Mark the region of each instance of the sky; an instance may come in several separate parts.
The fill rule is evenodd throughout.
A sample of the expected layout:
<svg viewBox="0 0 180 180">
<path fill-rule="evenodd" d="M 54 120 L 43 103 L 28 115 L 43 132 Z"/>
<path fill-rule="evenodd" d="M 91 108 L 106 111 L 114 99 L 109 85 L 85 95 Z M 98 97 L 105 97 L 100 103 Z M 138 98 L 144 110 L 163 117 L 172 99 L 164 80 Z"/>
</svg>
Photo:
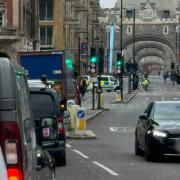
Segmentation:
<svg viewBox="0 0 180 180">
<path fill-rule="evenodd" d="M 103 8 L 113 8 L 115 4 L 116 0 L 100 0 L 101 6 Z"/>
</svg>

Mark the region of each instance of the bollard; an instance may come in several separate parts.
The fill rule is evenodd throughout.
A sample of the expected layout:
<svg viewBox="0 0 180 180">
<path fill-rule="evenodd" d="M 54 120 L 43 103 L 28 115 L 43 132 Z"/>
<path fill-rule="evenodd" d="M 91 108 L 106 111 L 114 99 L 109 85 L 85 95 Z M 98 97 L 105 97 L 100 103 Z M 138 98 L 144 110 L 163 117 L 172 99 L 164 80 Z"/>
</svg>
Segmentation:
<svg viewBox="0 0 180 180">
<path fill-rule="evenodd" d="M 77 118 L 76 125 L 77 130 L 86 130 L 86 108 L 82 108 L 80 106 L 77 110 L 76 115 L 76 120 Z"/>
<path fill-rule="evenodd" d="M 100 94 L 100 107 L 103 108 L 104 106 L 104 94 Z"/>
<path fill-rule="evenodd" d="M 75 121 L 77 121 L 76 116 L 77 110 L 81 107 L 78 105 L 72 105 L 70 109 L 69 108 L 70 113 L 71 123 L 71 129 L 75 131 L 76 131 L 76 126 L 77 122 Z"/>
<path fill-rule="evenodd" d="M 121 100 L 121 92 L 122 91 L 118 90 L 116 92 L 116 97 L 115 101 L 117 102 L 121 102 L 122 98 Z"/>
</svg>

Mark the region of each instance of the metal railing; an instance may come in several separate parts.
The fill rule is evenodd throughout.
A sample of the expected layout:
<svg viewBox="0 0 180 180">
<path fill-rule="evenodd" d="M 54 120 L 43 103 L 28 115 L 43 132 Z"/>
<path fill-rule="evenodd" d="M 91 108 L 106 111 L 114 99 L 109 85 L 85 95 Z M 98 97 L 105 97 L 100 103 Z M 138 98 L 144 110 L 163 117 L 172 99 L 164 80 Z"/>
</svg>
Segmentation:
<svg viewBox="0 0 180 180">
<path fill-rule="evenodd" d="M 18 37 L 18 32 L 17 28 L 11 27 L 0 27 L 0 39 L 17 39 Z"/>
</svg>

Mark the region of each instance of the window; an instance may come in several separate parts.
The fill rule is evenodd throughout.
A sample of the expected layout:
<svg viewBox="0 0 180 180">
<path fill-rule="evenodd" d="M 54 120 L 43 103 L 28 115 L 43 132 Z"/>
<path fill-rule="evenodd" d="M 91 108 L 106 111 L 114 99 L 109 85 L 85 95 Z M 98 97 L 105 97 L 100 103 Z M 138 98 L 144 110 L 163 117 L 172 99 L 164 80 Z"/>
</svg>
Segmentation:
<svg viewBox="0 0 180 180">
<path fill-rule="evenodd" d="M 52 42 L 53 30 L 52 26 L 47 26 L 45 27 L 41 27 L 40 30 L 40 35 L 41 45 L 52 45 Z"/>
<path fill-rule="evenodd" d="M 131 10 L 127 10 L 126 13 L 126 17 L 128 18 L 132 18 L 133 16 L 133 11 Z"/>
<path fill-rule="evenodd" d="M 132 34 L 132 26 L 127 26 L 127 34 Z"/>
<path fill-rule="evenodd" d="M 4 26 L 4 13 L 2 12 L 0 12 L 0 27 Z"/>
<path fill-rule="evenodd" d="M 41 93 L 43 94 L 38 93 L 40 94 L 35 94 L 31 93 L 31 106 L 33 113 L 35 117 L 35 119 L 39 119 L 41 117 L 50 117 L 54 115 L 55 113 L 56 104 L 54 103 L 56 103 L 54 99 L 52 98 L 50 94 L 45 94 Z"/>
<path fill-rule="evenodd" d="M 170 18 L 170 11 L 168 10 L 164 10 L 163 14 L 163 18 Z"/>
<path fill-rule="evenodd" d="M 169 29 L 168 26 L 164 26 L 163 30 L 163 34 L 168 34 L 169 33 Z"/>
<path fill-rule="evenodd" d="M 40 17 L 40 20 L 53 20 L 53 0 L 40 0 L 39 9 L 40 16 L 39 14 Z"/>
</svg>

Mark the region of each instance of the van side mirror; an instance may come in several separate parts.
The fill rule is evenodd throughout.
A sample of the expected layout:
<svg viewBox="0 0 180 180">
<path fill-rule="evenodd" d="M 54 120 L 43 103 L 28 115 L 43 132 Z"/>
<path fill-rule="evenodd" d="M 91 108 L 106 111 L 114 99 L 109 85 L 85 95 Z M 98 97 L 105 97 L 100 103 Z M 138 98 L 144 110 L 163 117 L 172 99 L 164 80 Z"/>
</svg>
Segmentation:
<svg viewBox="0 0 180 180">
<path fill-rule="evenodd" d="M 38 151 L 37 149 L 36 159 L 37 157 L 37 163 L 36 170 L 39 171 L 43 168 L 44 168 L 44 155 L 43 151 L 39 149 Z"/>
</svg>

